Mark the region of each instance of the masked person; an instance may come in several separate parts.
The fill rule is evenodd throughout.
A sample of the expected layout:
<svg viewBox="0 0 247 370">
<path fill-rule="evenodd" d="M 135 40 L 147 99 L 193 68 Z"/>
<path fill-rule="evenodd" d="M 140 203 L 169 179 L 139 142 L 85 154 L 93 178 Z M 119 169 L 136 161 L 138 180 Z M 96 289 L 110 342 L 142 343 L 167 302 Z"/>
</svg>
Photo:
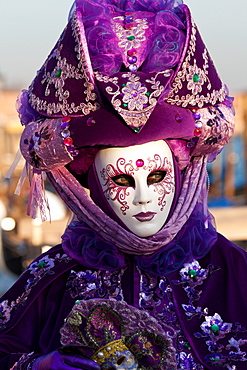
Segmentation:
<svg viewBox="0 0 247 370">
<path fill-rule="evenodd" d="M 213 160 L 230 138 L 233 131 L 232 101 L 217 73 L 187 6 L 180 1 L 160 1 L 77 0 L 72 8 L 67 26 L 28 90 L 22 92 L 18 100 L 18 112 L 25 127 L 20 142 L 21 151 L 27 162 L 31 184 L 28 212 L 33 218 L 38 207 L 44 216 L 43 171 L 75 216 L 62 237 L 62 243 L 33 261 L 16 283 L 2 298 L 0 306 L 0 369 L 64 370 L 75 369 L 238 369 L 246 369 L 247 325 L 245 314 L 247 295 L 245 283 L 247 267 L 246 253 L 217 233 L 207 208 L 206 162 Z"/>
</svg>

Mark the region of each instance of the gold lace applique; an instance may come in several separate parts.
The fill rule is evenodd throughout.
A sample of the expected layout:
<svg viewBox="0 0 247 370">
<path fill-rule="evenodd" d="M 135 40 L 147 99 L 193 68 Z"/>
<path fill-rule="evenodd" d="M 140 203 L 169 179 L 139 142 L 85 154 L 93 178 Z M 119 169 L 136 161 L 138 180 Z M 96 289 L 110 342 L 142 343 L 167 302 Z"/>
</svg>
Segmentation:
<svg viewBox="0 0 247 370">
<path fill-rule="evenodd" d="M 164 87 L 158 79 L 158 75 L 160 74 L 164 77 L 169 77 L 171 73 L 171 69 L 157 73 L 155 76 L 145 80 L 145 83 L 141 83 L 139 76 L 131 72 L 123 73 L 121 77 L 127 81 L 120 86 L 119 79 L 118 77 L 109 77 L 97 72 L 95 74 L 96 79 L 101 82 L 107 84 L 105 89 L 108 95 L 112 95 L 111 104 L 122 117 L 128 125 L 135 128 L 139 128 L 144 125 L 145 125 L 157 103 L 157 98 L 161 95 L 164 90 Z"/>
<path fill-rule="evenodd" d="M 79 36 L 80 32 L 78 21 L 74 13 L 72 20 L 73 35 L 75 39 L 76 45 L 75 52 L 77 53 L 78 65 L 74 66 L 68 63 L 66 58 L 62 58 L 61 53 L 63 47 L 63 43 L 56 49 L 55 49 L 46 62 L 46 66 L 52 58 L 56 58 L 57 64 L 52 72 L 44 72 L 43 78 L 40 84 L 45 84 L 46 82 L 45 96 L 50 96 L 50 86 L 53 85 L 56 91 L 55 96 L 60 101 L 57 103 L 49 103 L 45 100 L 41 99 L 31 92 L 29 96 L 30 98 L 30 102 L 33 108 L 39 111 L 46 111 L 47 115 L 57 114 L 59 113 L 65 116 L 80 112 L 85 115 L 99 108 L 98 102 L 95 102 L 97 96 L 94 91 L 94 85 L 90 80 L 86 57 L 84 52 L 82 43 Z M 85 88 L 84 93 L 86 95 L 85 100 L 87 103 L 82 102 L 78 105 L 68 102 L 68 98 L 70 97 L 70 92 L 64 89 L 65 81 L 69 78 L 77 80 L 82 80 L 82 83 Z"/>
<path fill-rule="evenodd" d="M 186 107 L 189 105 L 195 106 L 196 105 L 200 108 L 209 103 L 213 105 L 217 103 L 218 99 L 221 103 L 225 98 L 226 94 L 224 85 L 222 84 L 221 90 L 213 90 L 206 95 L 199 95 L 202 91 L 203 86 L 207 83 L 207 89 L 210 90 L 212 86 L 208 76 L 208 72 L 209 66 L 208 62 L 209 56 L 207 49 L 205 48 L 202 55 L 204 62 L 202 68 L 198 68 L 196 59 L 192 60 L 195 54 L 196 48 L 196 33 L 197 31 L 194 23 L 192 20 L 192 29 L 190 43 L 186 58 L 182 65 L 181 70 L 177 74 L 172 85 L 172 91 L 168 95 L 166 101 L 171 104 Z M 191 90 L 191 94 L 187 94 L 182 96 L 177 95 L 179 91 L 183 88 L 187 81 L 186 89 Z"/>
<path fill-rule="evenodd" d="M 133 26 L 131 30 L 126 29 L 118 22 L 124 20 L 124 17 L 120 16 L 118 17 L 114 17 L 113 20 L 113 28 L 119 41 L 117 45 L 121 48 L 125 48 L 124 49 L 126 53 L 129 49 L 136 48 L 140 47 L 141 43 L 142 42 L 146 40 L 145 33 L 145 29 L 147 29 L 148 28 L 147 19 L 135 19 L 135 26 Z"/>
</svg>

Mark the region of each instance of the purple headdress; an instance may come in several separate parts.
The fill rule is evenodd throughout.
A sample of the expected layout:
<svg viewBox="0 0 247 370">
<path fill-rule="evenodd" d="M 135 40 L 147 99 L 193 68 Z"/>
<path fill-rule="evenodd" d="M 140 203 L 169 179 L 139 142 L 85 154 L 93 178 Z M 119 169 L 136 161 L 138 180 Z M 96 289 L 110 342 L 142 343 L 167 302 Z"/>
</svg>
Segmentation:
<svg viewBox="0 0 247 370">
<path fill-rule="evenodd" d="M 141 244 L 148 254 L 171 241 L 187 220 L 195 206 L 206 194 L 201 192 L 205 185 L 207 155 L 211 158 L 221 150 L 233 134 L 233 112 L 226 88 L 219 77 L 187 6 L 180 1 L 165 1 L 77 0 L 72 8 L 67 26 L 28 90 L 20 94 L 18 109 L 22 123 L 26 125 L 20 143 L 22 154 L 30 165 L 41 171 L 45 171 L 56 190 L 80 220 L 85 222 L 110 241 L 114 233 L 114 243 L 124 250 L 131 244 L 134 249 L 128 253 L 136 253 Z M 161 139 L 166 140 L 172 149 L 181 169 L 185 170 L 182 191 L 173 215 L 163 229 L 153 237 L 143 240 L 124 230 L 124 243 L 117 224 L 103 213 L 90 199 L 73 175 L 86 173 L 98 150 L 103 146 L 131 146 Z M 116 230 L 113 234 L 109 230 Z"/>
</svg>

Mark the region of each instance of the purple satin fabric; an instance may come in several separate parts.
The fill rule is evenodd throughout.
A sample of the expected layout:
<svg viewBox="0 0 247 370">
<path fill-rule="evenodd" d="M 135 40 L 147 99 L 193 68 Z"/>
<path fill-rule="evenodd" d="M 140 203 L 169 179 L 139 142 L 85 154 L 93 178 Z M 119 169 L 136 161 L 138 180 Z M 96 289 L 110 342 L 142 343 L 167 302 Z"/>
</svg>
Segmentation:
<svg viewBox="0 0 247 370">
<path fill-rule="evenodd" d="M 189 219 L 178 234 L 175 239 L 156 252 L 148 256 L 134 256 L 136 265 L 142 270 L 156 276 L 166 275 L 179 269 L 183 264 L 205 256 L 217 240 L 217 234 L 215 229 L 210 223 L 207 229 L 204 224 L 204 218 L 200 211 L 198 205 Z M 72 222 L 68 227 L 62 237 L 62 247 L 66 254 L 73 258 L 79 263 L 90 268 L 97 268 L 111 271 L 125 267 L 126 264 L 124 256 L 113 243 L 107 242 L 85 224 L 81 222 Z"/>
</svg>

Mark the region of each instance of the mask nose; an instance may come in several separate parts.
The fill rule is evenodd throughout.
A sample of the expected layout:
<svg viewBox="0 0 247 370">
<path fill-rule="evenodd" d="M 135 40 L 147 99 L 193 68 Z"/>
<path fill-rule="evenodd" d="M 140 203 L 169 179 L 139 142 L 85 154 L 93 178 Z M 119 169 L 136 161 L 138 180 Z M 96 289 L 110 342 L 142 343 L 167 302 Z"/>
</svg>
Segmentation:
<svg viewBox="0 0 247 370">
<path fill-rule="evenodd" d="M 146 182 L 146 178 L 145 180 L 135 181 L 136 184 L 134 197 L 133 202 L 133 204 L 137 206 L 140 205 L 146 205 L 152 203 L 152 198 L 150 195 L 150 190 Z"/>
</svg>

